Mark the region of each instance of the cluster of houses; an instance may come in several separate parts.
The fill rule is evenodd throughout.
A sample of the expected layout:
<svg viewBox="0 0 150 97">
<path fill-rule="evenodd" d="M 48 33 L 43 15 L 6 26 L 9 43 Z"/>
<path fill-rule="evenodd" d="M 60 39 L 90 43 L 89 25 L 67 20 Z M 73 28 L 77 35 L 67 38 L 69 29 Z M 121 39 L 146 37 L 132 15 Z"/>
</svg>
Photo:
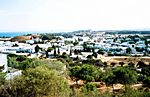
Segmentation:
<svg viewBox="0 0 150 97">
<path fill-rule="evenodd" d="M 59 46 L 60 54 L 61 54 L 64 52 L 68 54 L 69 54 L 71 49 L 72 51 L 76 50 L 81 51 L 80 57 L 84 59 L 89 55 L 93 54 L 91 52 L 87 52 L 85 53 L 83 44 L 86 43 L 87 43 L 87 47 L 94 48 L 94 52 L 98 52 L 96 51 L 101 50 L 103 51 L 105 55 L 111 54 L 112 55 L 123 55 L 127 54 L 134 55 L 143 55 L 149 53 L 150 49 L 150 45 L 145 43 L 145 41 L 150 41 L 149 39 L 144 40 L 140 38 L 145 36 L 139 34 L 137 38 L 134 34 L 129 35 L 123 34 L 122 35 L 118 34 L 105 34 L 105 32 L 96 32 L 91 34 L 91 32 L 87 33 L 79 33 L 73 34 L 69 39 L 68 37 L 66 38 L 62 36 L 55 36 L 60 38 L 56 39 L 50 40 L 44 40 L 44 42 L 40 43 L 39 42 L 43 41 L 40 37 L 40 35 L 21 36 L 17 36 L 13 38 L 9 39 L 0 38 L 0 52 L 3 53 L 25 54 L 34 54 L 35 52 L 35 46 L 37 46 L 37 45 L 44 50 L 47 50 L 47 48 L 54 46 L 52 45 Z M 71 57 L 76 57 L 77 55 L 72 52 Z M 48 54 L 53 54 L 54 50 L 53 50 Z M 133 41 L 133 36 L 135 36 L 134 39 Z M 132 36 L 132 38 L 130 37 L 128 36 Z"/>
<path fill-rule="evenodd" d="M 84 33 L 80 32 L 82 33 L 73 33 L 72 32 L 71 37 L 67 37 L 60 35 L 54 36 L 56 37 L 55 39 L 47 40 L 42 40 L 42 38 L 38 35 L 22 36 L 18 36 L 11 38 L 0 38 L 0 53 L 7 54 L 27 55 L 30 58 L 45 56 L 46 56 L 46 52 L 50 46 L 51 49 L 54 46 L 57 48 L 53 49 L 49 52 L 48 51 L 48 56 L 49 58 L 53 56 L 54 54 L 54 52 L 58 52 L 59 49 L 59 54 L 61 55 L 64 53 L 68 54 L 72 58 L 77 58 L 77 57 L 83 60 L 86 60 L 89 55 L 93 55 L 93 53 L 98 53 L 99 49 L 105 57 L 110 55 L 113 56 L 120 55 L 118 56 L 123 56 L 128 54 L 129 56 L 133 55 L 137 55 L 144 56 L 144 55 L 149 56 L 150 50 L 150 39 L 144 37 L 146 37 L 150 35 L 145 35 L 147 36 L 140 34 L 141 35 L 129 34 L 107 34 L 104 32 L 88 32 Z M 7 58 L 4 54 L 5 57 L 1 56 L 2 57 L 6 59 L 2 61 L 0 61 L 0 66 L 6 68 L 2 71 L 6 72 L 8 68 L 7 66 Z M 37 53 L 35 50 L 35 47 L 39 45 L 40 49 Z M 86 43 L 86 47 L 90 48 L 92 50 L 88 51 L 85 51 L 85 45 Z M 9 80 L 12 74 L 11 73 L 7 76 Z M 77 51 L 81 53 L 75 53 L 75 51 L 77 52 Z M 5 64 L 6 64 L 6 65 L 2 65 Z M 20 70 L 19 73 L 20 75 Z"/>
</svg>

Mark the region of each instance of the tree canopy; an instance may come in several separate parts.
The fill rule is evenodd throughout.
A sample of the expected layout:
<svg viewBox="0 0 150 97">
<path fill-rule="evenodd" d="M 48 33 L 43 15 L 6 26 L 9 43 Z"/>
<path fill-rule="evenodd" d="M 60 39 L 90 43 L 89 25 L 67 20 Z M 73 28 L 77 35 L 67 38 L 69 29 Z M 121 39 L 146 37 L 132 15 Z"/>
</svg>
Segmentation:
<svg viewBox="0 0 150 97">
<path fill-rule="evenodd" d="M 4 95 L 8 95 L 12 97 L 43 97 L 69 97 L 71 91 L 69 86 L 66 80 L 61 76 L 54 70 L 50 70 L 47 68 L 43 66 L 39 66 L 35 68 L 26 69 L 28 70 L 22 72 L 24 73 L 20 76 L 18 76 L 11 81 L 10 86 L 12 88 L 7 89 L 9 90 L 4 92 L 6 93 L 0 94 L 1 97 L 3 97 Z"/>
<path fill-rule="evenodd" d="M 81 66 L 75 66 L 70 69 L 71 76 L 76 77 L 74 78 L 81 79 L 87 81 L 87 82 L 100 80 L 101 76 L 102 76 L 102 72 L 98 67 L 91 65 L 83 65 Z"/>
</svg>

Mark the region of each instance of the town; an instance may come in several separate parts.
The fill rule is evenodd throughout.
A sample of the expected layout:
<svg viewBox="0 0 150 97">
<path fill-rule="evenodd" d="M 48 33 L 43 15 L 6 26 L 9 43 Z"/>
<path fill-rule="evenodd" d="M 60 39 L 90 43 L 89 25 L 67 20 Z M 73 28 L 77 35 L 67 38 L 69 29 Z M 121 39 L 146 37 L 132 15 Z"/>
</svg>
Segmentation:
<svg viewBox="0 0 150 97">
<path fill-rule="evenodd" d="M 47 34 L 49 33 L 43 34 L 30 34 L 22 36 L 17 36 L 10 38 L 0 38 L 0 53 L 7 54 L 25 55 L 29 58 L 48 58 L 52 59 L 58 57 L 59 55 L 68 54 L 70 58 L 75 59 L 86 60 L 89 58 L 94 58 L 95 60 L 99 59 L 108 64 L 119 64 L 119 61 L 120 62 L 126 58 L 133 58 L 138 57 L 142 59 L 139 59 L 149 64 L 150 58 L 149 59 L 150 53 L 150 38 L 149 40 L 150 35 L 148 31 L 145 32 L 147 33 L 141 34 L 138 31 L 131 34 L 130 35 L 130 31 L 125 33 L 123 31 L 120 33 L 99 31 L 83 30 L 78 30 L 80 31 L 76 31 L 68 33 L 59 33 Z M 1 67 L 8 67 L 3 64 L 7 64 L 8 63 L 6 61 L 1 63 Z M 6 68 L 2 71 L 6 72 L 8 68 Z M 130 62 L 125 62 L 128 63 Z"/>
<path fill-rule="evenodd" d="M 52 34 L 42 34 L 34 35 L 18 36 L 11 38 L 0 38 L 0 52 L 3 53 L 8 53 L 20 55 L 28 55 L 29 57 L 53 57 L 55 50 L 57 54 L 61 54 L 65 53 L 69 55 L 73 58 L 76 58 L 77 56 L 82 59 L 86 59 L 88 55 L 92 55 L 93 53 L 97 55 L 100 54 L 106 56 L 149 56 L 150 50 L 150 43 L 149 34 L 107 34 L 107 32 L 103 32 L 86 30 L 84 32 L 82 31 L 78 31 L 78 33 L 67 34 L 66 36 L 59 34 L 56 35 Z M 35 49 L 36 47 L 40 48 L 37 52 Z M 48 56 L 45 56 L 47 49 L 48 51 Z M 56 49 L 53 49 L 55 45 Z M 72 52 L 72 54 L 69 53 Z"/>
<path fill-rule="evenodd" d="M 134 68 L 136 72 L 143 72 L 144 67 L 148 68 L 150 60 L 150 36 L 149 31 L 145 32 L 146 31 L 134 31 L 134 33 L 127 30 L 125 34 L 124 31 L 101 31 L 81 30 L 78 31 L 63 33 L 47 33 L 29 34 L 20 36 L 10 37 L 12 38 L 4 37 L 0 38 L 0 59 L 3 61 L 0 61 L 0 67 L 2 72 L 6 73 L 6 80 L 13 80 L 14 76 L 22 75 L 22 70 L 26 70 L 28 68 L 34 68 L 40 64 L 53 65 L 49 68 L 54 68 L 58 69 L 60 73 L 64 73 L 64 72 L 69 70 L 71 72 L 71 76 L 68 78 L 70 86 L 78 85 L 83 86 L 85 82 L 84 81 L 90 82 L 91 81 L 99 81 L 101 82 L 97 85 L 101 84 L 100 91 L 107 90 L 102 88 L 107 82 L 103 83 L 101 79 L 102 79 L 100 73 L 98 79 L 94 78 L 93 79 L 77 76 L 81 73 L 74 74 L 78 71 L 77 67 L 80 66 L 83 68 L 88 65 L 81 65 L 81 64 L 91 64 L 97 67 L 99 73 L 99 70 L 105 74 L 108 68 L 115 68 L 124 67 L 128 66 L 133 69 Z M 143 83 L 139 82 L 135 87 L 141 87 Z M 114 86 L 113 91 L 117 90 L 117 86 Z M 90 67 L 91 65 L 88 68 L 96 68 L 94 67 Z M 35 65 L 34 61 L 37 62 Z M 143 80 L 145 78 L 142 76 Z M 74 80 L 76 78 L 79 80 Z M 71 71 L 74 70 L 76 71 Z"/>
</svg>

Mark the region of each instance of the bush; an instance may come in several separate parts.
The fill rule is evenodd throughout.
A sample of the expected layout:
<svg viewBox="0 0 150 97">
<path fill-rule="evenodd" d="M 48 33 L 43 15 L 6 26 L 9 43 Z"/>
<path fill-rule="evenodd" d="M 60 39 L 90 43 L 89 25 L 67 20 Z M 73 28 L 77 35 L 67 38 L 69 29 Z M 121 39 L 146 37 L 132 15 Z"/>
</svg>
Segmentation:
<svg viewBox="0 0 150 97">
<path fill-rule="evenodd" d="M 84 84 L 83 88 L 82 86 L 82 91 L 84 92 L 97 91 L 97 87 L 96 84 L 90 83 L 86 83 L 88 84 Z"/>
<path fill-rule="evenodd" d="M 27 70 L 23 72 L 23 75 L 16 77 L 11 81 L 9 85 L 10 85 L 8 89 L 6 84 L 4 88 L 1 88 L 0 92 L 4 92 L 2 93 L 0 93 L 0 96 L 3 97 L 69 97 L 69 96 L 71 92 L 70 88 L 66 80 L 61 76 L 54 70 L 50 70 L 47 68 L 43 66 L 39 66 L 39 67 L 27 69 Z M 3 91 L 1 90 L 4 89 Z"/>
<path fill-rule="evenodd" d="M 143 85 L 147 87 L 150 87 L 150 77 L 146 77 L 143 81 Z"/>
</svg>

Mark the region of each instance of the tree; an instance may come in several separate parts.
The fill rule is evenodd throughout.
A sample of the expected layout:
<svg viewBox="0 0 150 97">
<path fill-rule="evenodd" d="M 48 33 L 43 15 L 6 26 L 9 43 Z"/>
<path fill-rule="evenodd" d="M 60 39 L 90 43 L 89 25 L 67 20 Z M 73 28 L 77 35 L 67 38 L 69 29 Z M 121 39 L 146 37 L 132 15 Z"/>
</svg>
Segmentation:
<svg viewBox="0 0 150 97">
<path fill-rule="evenodd" d="M 76 41 L 74 42 L 73 43 L 74 47 L 75 46 L 79 44 L 79 43 L 80 42 Z"/>
<path fill-rule="evenodd" d="M 54 54 L 52 55 L 56 56 L 56 48 L 53 44 L 52 48 L 54 49 Z"/>
<path fill-rule="evenodd" d="M 83 44 L 83 51 L 86 51 L 87 47 L 87 43 L 85 41 Z"/>
<path fill-rule="evenodd" d="M 80 78 L 88 82 L 93 81 L 101 80 L 100 79 L 102 73 L 100 69 L 95 66 L 91 65 L 83 65 L 79 73 Z"/>
<path fill-rule="evenodd" d="M 136 65 L 132 62 L 128 63 L 128 65 L 130 68 L 134 68 L 135 66 Z"/>
<path fill-rule="evenodd" d="M 10 95 L 6 97 L 68 97 L 69 97 L 70 93 L 70 89 L 68 84 L 65 79 L 56 72 L 57 71 L 47 69 L 46 67 L 41 67 L 41 66 L 36 68 L 30 69 L 25 70 L 27 71 L 23 71 L 23 75 L 17 77 L 12 80 L 14 81 L 11 81 L 9 91 L 4 91 L 6 92 L 5 95 L 7 94 L 6 93 Z M 0 97 L 5 97 L 5 96 L 4 96 L 0 94 L 2 96 Z"/>
<path fill-rule="evenodd" d="M 95 53 L 95 48 L 93 47 L 91 48 L 93 53 Z"/>
<path fill-rule="evenodd" d="M 60 54 L 60 50 L 58 45 L 58 48 L 57 53 Z"/>
<path fill-rule="evenodd" d="M 75 77 L 77 79 L 81 79 L 86 81 L 87 82 L 95 81 L 100 80 L 100 79 L 102 75 L 102 71 L 98 68 L 96 66 L 90 65 L 84 65 L 80 66 L 75 66 L 72 68 L 70 70 L 71 75 Z"/>
<path fill-rule="evenodd" d="M 105 76 L 103 76 L 102 80 L 105 82 L 107 86 L 111 85 L 114 91 L 114 89 L 113 84 L 117 83 L 115 81 L 115 76 L 112 71 L 108 71 L 110 72 L 106 72 Z"/>
<path fill-rule="evenodd" d="M 122 68 L 125 63 L 123 62 L 120 62 L 119 63 L 121 66 Z"/>
<path fill-rule="evenodd" d="M 30 65 L 34 59 L 27 58 L 26 56 L 18 55 L 16 56 L 8 57 L 8 66 L 14 68 L 22 70 L 26 70 L 25 69 L 30 67 L 32 65 Z"/>
<path fill-rule="evenodd" d="M 148 42 L 146 38 L 145 41 L 144 41 L 146 46 L 148 46 Z"/>
<path fill-rule="evenodd" d="M 143 67 L 141 70 L 141 74 L 148 76 L 146 77 L 150 76 L 150 67 Z"/>
<path fill-rule="evenodd" d="M 98 54 L 95 52 L 94 51 L 92 55 L 96 58 L 97 58 Z"/>
<path fill-rule="evenodd" d="M 130 69 L 126 67 L 120 67 L 113 69 L 113 70 L 108 72 L 104 77 L 103 80 L 105 81 L 106 85 L 112 85 L 113 87 L 113 84 L 117 83 L 124 84 L 125 85 L 125 89 L 126 89 L 126 85 L 136 83 L 134 82 L 138 82 L 137 81 L 138 76 L 136 71 L 135 73 L 135 71 Z"/>
<path fill-rule="evenodd" d="M 54 49 L 54 56 L 56 56 L 56 49 Z"/>
<path fill-rule="evenodd" d="M 146 77 L 143 81 L 143 85 L 147 87 L 150 87 L 150 77 Z"/>
<path fill-rule="evenodd" d="M 93 59 L 93 56 L 92 55 L 88 55 L 87 58 L 89 59 Z"/>
<path fill-rule="evenodd" d="M 49 40 L 56 39 L 56 37 L 54 35 L 50 34 L 41 34 L 42 41 L 43 40 Z"/>
<path fill-rule="evenodd" d="M 131 48 L 128 47 L 126 50 L 126 53 L 130 54 L 131 52 Z"/>
<path fill-rule="evenodd" d="M 72 53 L 72 48 L 70 48 L 70 52 L 69 54 L 71 57 Z"/>
<path fill-rule="evenodd" d="M 81 66 L 75 66 L 71 68 L 70 71 L 70 75 L 74 80 L 75 78 L 76 83 L 80 78 L 79 73 L 81 69 Z"/>
<path fill-rule="evenodd" d="M 137 73 L 133 70 L 130 69 L 126 67 L 121 67 L 123 68 L 117 68 L 114 70 L 113 71 L 113 72 L 117 79 L 116 80 L 118 83 L 123 84 L 131 84 L 136 82 L 137 80 Z"/>
<path fill-rule="evenodd" d="M 2 72 L 0 72 L 0 86 L 4 84 L 5 82 L 5 78 L 6 74 Z"/>
<path fill-rule="evenodd" d="M 18 47 L 19 45 L 15 43 L 15 45 L 14 43 L 12 47 Z"/>
<path fill-rule="evenodd" d="M 99 49 L 97 53 L 100 54 L 102 54 L 102 56 L 105 52 L 101 49 Z"/>
<path fill-rule="evenodd" d="M 135 48 L 137 52 L 143 52 L 144 50 L 144 48 L 136 47 Z"/>
<path fill-rule="evenodd" d="M 137 72 L 126 67 L 120 67 L 122 68 L 117 68 L 113 70 L 113 74 L 115 75 L 115 82 L 117 83 L 124 84 L 125 85 L 125 89 L 126 89 L 126 85 L 135 83 L 136 81 L 137 83 L 137 79 L 138 77 Z"/>
<path fill-rule="evenodd" d="M 104 67 L 107 67 L 108 66 L 107 62 L 105 62 L 103 63 Z"/>
<path fill-rule="evenodd" d="M 15 60 L 21 62 L 27 59 L 27 57 L 25 56 L 20 55 L 16 57 L 18 58 Z"/>
<path fill-rule="evenodd" d="M 50 57 L 49 56 L 48 51 L 45 51 L 46 55 L 46 58 Z"/>
<path fill-rule="evenodd" d="M 79 55 L 77 54 L 81 54 L 81 51 L 76 49 L 74 50 L 74 54 Z M 70 50 L 71 52 L 72 54 L 72 50 Z"/>
<path fill-rule="evenodd" d="M 39 52 L 40 48 L 37 44 L 35 47 L 35 53 Z"/>
<path fill-rule="evenodd" d="M 54 48 L 50 47 L 48 47 L 47 50 L 47 52 L 51 52 Z"/>
<path fill-rule="evenodd" d="M 83 88 L 82 86 L 82 91 L 85 92 L 97 91 L 97 87 L 96 84 L 90 83 L 86 83 L 88 84 L 84 84 Z"/>
<path fill-rule="evenodd" d="M 104 63 L 100 60 L 94 60 L 94 65 L 96 66 L 103 67 L 104 65 Z"/>
<path fill-rule="evenodd" d="M 146 67 L 146 65 L 143 61 L 139 61 L 137 64 L 137 67 L 141 68 Z"/>
<path fill-rule="evenodd" d="M 117 63 L 112 62 L 110 65 L 114 67 L 116 64 Z"/>
</svg>

